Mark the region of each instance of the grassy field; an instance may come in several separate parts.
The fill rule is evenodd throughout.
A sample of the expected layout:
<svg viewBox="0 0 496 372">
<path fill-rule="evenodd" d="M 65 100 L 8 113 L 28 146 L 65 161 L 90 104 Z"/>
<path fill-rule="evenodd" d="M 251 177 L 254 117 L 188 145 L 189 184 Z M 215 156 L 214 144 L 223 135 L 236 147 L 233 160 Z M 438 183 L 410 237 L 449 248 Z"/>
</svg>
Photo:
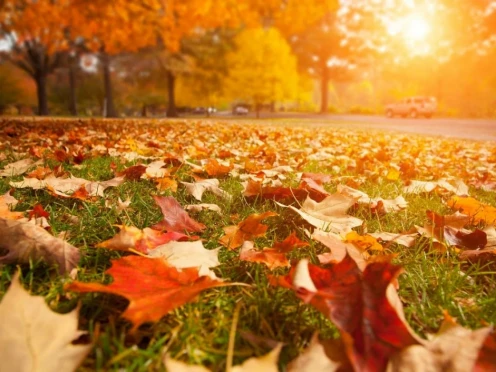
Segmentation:
<svg viewBox="0 0 496 372">
<path fill-rule="evenodd" d="M 444 217 L 457 212 L 457 206 L 448 203 L 457 192 L 438 184 L 430 191 L 411 193 L 404 189 L 415 180 L 437 182 L 442 179 L 454 186 L 459 179 L 468 186 L 469 195 L 485 206 L 496 206 L 496 148 L 492 142 L 481 142 L 308 126 L 300 127 L 292 121 L 290 126 L 214 120 L 54 120 L 50 118 L 41 120 L 0 119 L 0 170 L 8 164 L 27 158 L 41 161 L 24 174 L 0 177 L 0 196 L 8 192 L 19 201 L 14 210 L 27 214 L 38 204 L 47 212 L 51 235 L 66 234 L 65 239 L 82 251 L 77 273 L 77 281 L 111 283 L 112 277 L 104 273 L 113 259 L 134 254 L 95 247 L 118 233 L 117 224 L 145 229 L 165 218 L 152 196 L 172 196 L 183 206 L 199 203 L 180 182 L 194 182 L 202 178 L 217 178 L 220 188 L 231 195 L 229 199 L 206 191 L 200 203 L 218 204 L 222 212 L 207 210 L 188 214 L 207 228 L 197 234 L 207 249 L 219 248 L 219 265 L 212 269 L 218 278 L 250 285 L 213 288 L 201 293 L 197 300 L 175 309 L 157 322 L 144 324 L 134 333 L 128 333 L 132 325 L 120 316 L 128 303 L 122 296 L 101 293 L 79 294 L 64 290 L 64 285 L 72 280 L 41 260 L 18 264 L 7 264 L 0 268 L 0 298 L 5 294 L 16 271 L 20 268 L 23 286 L 33 294 L 43 296 L 52 311 L 67 313 L 81 301 L 80 329 L 89 332 L 85 340 L 95 345 L 78 370 L 133 371 L 165 370 L 162 361 L 164 355 L 219 371 L 241 363 L 248 358 L 265 354 L 278 342 L 284 343 L 279 362 L 281 368 L 300 354 L 316 331 L 325 339 L 340 337 L 332 322 L 311 306 L 302 302 L 292 291 L 269 285 L 268 276 L 288 273 L 286 266 L 270 270 L 265 264 L 240 260 L 239 249 L 230 250 L 219 243 L 227 226 L 236 225 L 254 213 L 275 212 L 276 216 L 262 220 L 268 227 L 266 233 L 253 239 L 256 248 L 272 247 L 293 233 L 308 246 L 292 250 L 287 256 L 291 262 L 306 258 L 318 265 L 318 255 L 330 250 L 308 236 L 315 229 L 291 209 L 282 207 L 262 194 L 247 197 L 243 183 L 251 176 L 276 187 L 300 188 L 301 172 L 329 175 L 322 186 L 328 194 L 335 194 L 341 184 L 361 191 L 372 197 L 390 200 L 403 195 L 407 206 L 386 212 L 358 202 L 347 213 L 364 221 L 353 229 L 361 236 L 377 232 L 418 234 L 410 248 L 393 242 L 378 241 L 383 250 L 362 250 L 373 257 L 394 253 L 394 262 L 405 269 L 399 280 L 399 293 L 408 323 L 422 338 L 439 330 L 444 309 L 464 327 L 475 329 L 496 323 L 496 268 L 492 257 L 468 261 L 461 253 L 469 248 L 420 234 L 417 228 L 432 225 L 427 210 Z M 123 173 L 125 180 L 119 186 L 107 188 L 102 197 L 62 197 L 44 189 L 13 187 L 11 183 L 20 181 L 38 167 L 40 179 L 51 172 L 61 179 L 70 175 L 90 181 L 107 181 Z M 124 172 L 127 168 L 166 159 L 166 176 L 147 178 Z M 479 220 L 472 215 L 471 222 L 464 227 L 470 230 L 482 229 L 495 223 L 488 217 Z M 302 202 L 280 198 L 281 203 L 299 208 Z M 119 200 L 130 201 L 129 206 L 120 208 Z"/>
</svg>

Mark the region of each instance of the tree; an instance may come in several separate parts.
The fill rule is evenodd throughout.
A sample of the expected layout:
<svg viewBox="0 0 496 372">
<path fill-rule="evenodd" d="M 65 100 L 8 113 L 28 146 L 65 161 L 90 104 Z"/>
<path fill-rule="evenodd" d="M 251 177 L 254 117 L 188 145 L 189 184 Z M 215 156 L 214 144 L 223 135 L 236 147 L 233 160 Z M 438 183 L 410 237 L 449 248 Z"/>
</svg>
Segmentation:
<svg viewBox="0 0 496 372">
<path fill-rule="evenodd" d="M 258 118 L 261 105 L 279 101 L 295 99 L 297 93 L 298 79 L 296 59 L 292 53 L 291 49 L 286 41 L 275 28 L 264 29 L 258 28 L 245 30 L 236 37 L 235 41 L 236 51 L 227 56 L 227 60 L 230 67 L 227 86 L 227 90 L 234 99 L 248 101 L 254 105 Z"/>
<path fill-rule="evenodd" d="M 67 9 L 67 2 L 54 0 L 29 0 L 23 1 L 5 0 L 0 10 L 0 33 L 11 42 L 11 49 L 7 56 L 11 62 L 29 74 L 36 84 L 38 101 L 38 115 L 49 115 L 47 95 L 47 78 L 62 62 L 63 52 L 67 47 L 64 31 L 68 24 Z"/>
<path fill-rule="evenodd" d="M 117 112 L 114 102 L 112 86 L 111 65 L 112 57 L 118 54 L 129 52 L 135 52 L 145 47 L 156 44 L 157 40 L 156 30 L 157 26 L 157 19 L 160 9 L 160 4 L 159 0 L 126 1 L 122 0 L 109 2 L 104 0 L 87 1 L 81 0 L 71 0 L 71 24 L 70 33 L 73 40 L 83 36 L 85 40 L 85 47 L 98 54 L 102 69 L 105 94 L 104 106 L 107 117 L 117 117 Z"/>
</svg>

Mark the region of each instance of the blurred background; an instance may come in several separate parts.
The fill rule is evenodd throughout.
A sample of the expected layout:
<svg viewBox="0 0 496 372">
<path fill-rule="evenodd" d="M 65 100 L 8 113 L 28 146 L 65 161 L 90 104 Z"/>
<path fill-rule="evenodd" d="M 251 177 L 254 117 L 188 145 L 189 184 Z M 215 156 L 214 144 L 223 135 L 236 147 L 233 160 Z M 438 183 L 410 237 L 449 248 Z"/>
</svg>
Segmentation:
<svg viewBox="0 0 496 372">
<path fill-rule="evenodd" d="M 438 100 L 438 115 L 458 117 L 496 117 L 496 1 L 482 0 L 138 0 L 0 0 L 0 112 L 5 115 L 35 115 L 133 117 L 159 117 L 227 115 L 244 115 L 248 113 L 279 112 L 383 114 L 385 104 L 413 96 L 432 96 Z"/>
</svg>

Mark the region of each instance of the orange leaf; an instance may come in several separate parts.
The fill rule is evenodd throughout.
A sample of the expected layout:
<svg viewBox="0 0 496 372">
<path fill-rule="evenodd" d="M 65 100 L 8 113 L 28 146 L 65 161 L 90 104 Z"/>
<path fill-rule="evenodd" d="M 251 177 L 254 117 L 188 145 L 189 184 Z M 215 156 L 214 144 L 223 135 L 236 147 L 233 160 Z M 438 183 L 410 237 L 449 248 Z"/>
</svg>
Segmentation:
<svg viewBox="0 0 496 372">
<path fill-rule="evenodd" d="M 266 264 L 269 269 L 273 269 L 279 267 L 286 267 L 290 266 L 289 262 L 286 257 L 284 253 L 280 252 L 276 249 L 272 248 L 265 248 L 261 251 L 254 249 L 254 244 L 250 241 L 245 241 L 242 246 L 240 252 L 240 260 L 245 261 L 262 263 Z"/>
<path fill-rule="evenodd" d="M 132 333 L 144 322 L 155 322 L 171 311 L 191 301 L 203 290 L 214 287 L 229 285 L 229 283 L 225 283 L 206 276 L 199 277 L 197 268 L 187 268 L 180 270 L 170 266 L 160 259 L 152 259 L 139 256 L 128 256 L 112 261 L 112 267 L 105 273 L 111 275 L 114 280 L 109 286 L 98 283 L 86 283 L 75 281 L 65 286 L 66 290 L 83 293 L 94 292 L 101 292 L 115 294 L 127 298 L 130 302 L 128 307 L 122 315 L 133 323 Z"/>
<path fill-rule="evenodd" d="M 225 235 L 218 241 L 230 250 L 240 247 L 244 241 L 259 237 L 264 236 L 269 226 L 260 223 L 263 219 L 274 216 L 277 216 L 277 213 L 269 211 L 261 214 L 253 214 L 241 222 L 236 226 L 230 226 L 224 227 Z"/>
<path fill-rule="evenodd" d="M 468 215 L 473 218 L 474 225 L 480 222 L 484 222 L 488 224 L 494 225 L 496 222 L 496 208 L 490 205 L 486 205 L 471 197 L 467 197 L 453 196 L 447 203 L 451 208 L 456 209 L 463 213 Z"/>
<path fill-rule="evenodd" d="M 155 248 L 160 245 L 165 244 L 171 241 L 189 240 L 189 236 L 176 232 L 170 232 L 166 233 L 148 228 L 142 230 L 132 226 L 124 226 L 118 225 L 120 231 L 112 238 L 96 245 L 98 247 L 116 250 L 127 251 L 131 248 L 143 253 L 149 253 L 150 250 Z"/>
<path fill-rule="evenodd" d="M 217 177 L 226 176 L 233 169 L 233 165 L 232 164 L 229 166 L 225 166 L 221 164 L 215 159 L 209 159 L 205 165 L 204 168 L 207 174 L 212 177 L 213 176 Z"/>
</svg>

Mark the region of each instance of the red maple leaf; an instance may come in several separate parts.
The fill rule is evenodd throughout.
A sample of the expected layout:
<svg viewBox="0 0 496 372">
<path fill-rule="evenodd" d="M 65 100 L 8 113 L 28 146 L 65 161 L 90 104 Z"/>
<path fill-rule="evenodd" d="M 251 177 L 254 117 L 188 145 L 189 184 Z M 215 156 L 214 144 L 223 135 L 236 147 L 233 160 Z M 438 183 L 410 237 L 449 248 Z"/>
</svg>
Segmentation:
<svg viewBox="0 0 496 372">
<path fill-rule="evenodd" d="M 205 225 L 194 220 L 188 214 L 177 201 L 174 197 L 165 197 L 153 196 L 154 200 L 161 209 L 164 216 L 164 220 L 153 226 L 154 229 L 181 232 L 202 232 L 206 227 Z"/>
<path fill-rule="evenodd" d="M 191 301 L 203 290 L 214 287 L 230 285 L 230 283 L 214 280 L 207 276 L 199 276 L 197 268 L 187 268 L 179 270 L 166 264 L 164 260 L 135 256 L 128 256 L 112 261 L 112 267 L 105 273 L 111 275 L 114 280 L 109 286 L 98 283 L 86 283 L 75 281 L 66 285 L 65 290 L 83 293 L 94 292 L 101 292 L 115 294 L 127 298 L 130 302 L 122 316 L 133 323 L 132 333 L 143 323 L 157 321 L 171 311 Z"/>
<path fill-rule="evenodd" d="M 29 213 L 29 217 L 30 221 L 32 218 L 39 218 L 44 217 L 48 219 L 49 217 L 49 213 L 45 211 L 42 205 L 37 203 Z"/>
<path fill-rule="evenodd" d="M 390 356 L 408 346 L 419 343 L 387 298 L 386 293 L 387 288 L 401 272 L 401 268 L 388 262 L 375 262 L 368 264 L 362 275 L 354 260 L 347 254 L 342 261 L 326 269 L 321 268 L 315 265 L 308 264 L 309 275 L 316 290 L 306 289 L 293 284 L 295 278 L 296 268 L 292 268 L 287 277 L 271 277 L 271 283 L 295 290 L 299 297 L 312 305 L 320 311 L 338 327 L 345 345 L 346 353 L 355 370 L 380 371 L 385 370 Z"/>
</svg>

